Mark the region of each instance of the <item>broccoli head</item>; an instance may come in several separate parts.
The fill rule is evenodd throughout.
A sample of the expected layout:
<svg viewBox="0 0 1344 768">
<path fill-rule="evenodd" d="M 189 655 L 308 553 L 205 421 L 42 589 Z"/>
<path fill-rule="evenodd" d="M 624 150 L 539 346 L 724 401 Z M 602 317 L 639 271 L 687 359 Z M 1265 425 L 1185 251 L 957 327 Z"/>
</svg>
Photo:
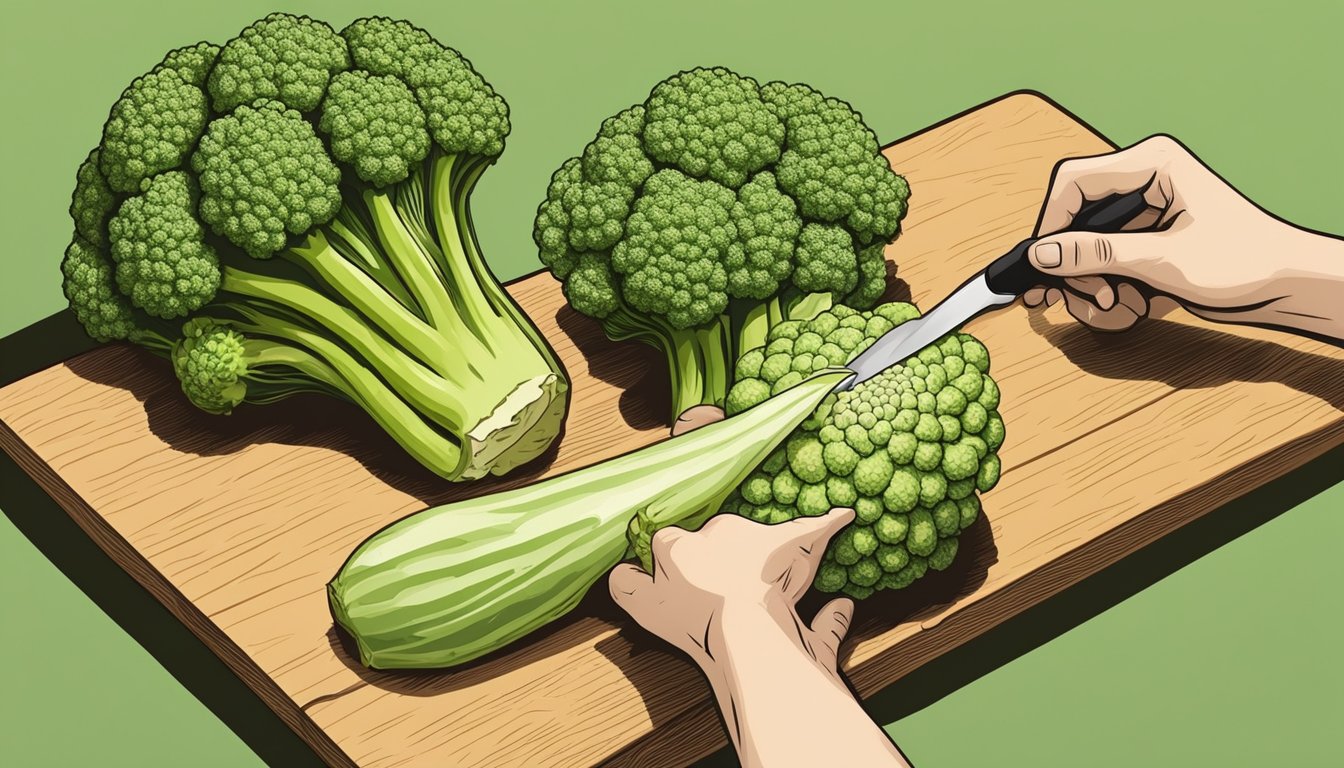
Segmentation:
<svg viewBox="0 0 1344 768">
<path fill-rule="evenodd" d="M 359 19 L 340 32 L 312 18 L 275 12 L 222 45 L 204 42 L 174 50 L 127 88 L 112 106 L 100 143 L 78 168 L 70 211 L 76 231 L 62 264 L 63 288 L 76 317 L 98 341 L 132 340 L 170 358 L 188 399 L 207 412 L 224 414 L 245 403 L 267 403 L 300 392 L 323 392 L 358 404 L 422 464 L 452 480 L 505 472 L 541 453 L 559 432 L 569 388 L 552 350 L 491 275 L 478 249 L 468 200 L 476 182 L 501 153 L 509 130 L 507 105 L 463 57 L 409 22 L 380 18 Z"/>
<path fill-rule="evenodd" d="M 553 176 L 535 219 L 534 236 L 542 261 L 564 285 L 573 309 L 600 320 L 611 339 L 638 338 L 663 350 L 669 362 L 674 414 L 700 403 L 722 404 L 732 383 L 732 362 L 739 353 L 762 343 L 772 324 L 789 319 L 805 319 L 834 302 L 869 308 L 885 292 L 887 272 L 882 250 L 898 235 L 910 190 L 880 153 L 876 137 L 852 107 L 803 85 L 767 84 L 720 67 L 683 71 L 656 85 L 645 100 L 608 118 L 580 155 L 564 162 Z"/>
<path fill-rule="evenodd" d="M 967 334 L 952 334 L 850 390 L 831 395 L 730 497 L 722 509 L 771 525 L 801 516 L 817 516 L 839 505 L 855 509 L 855 521 L 832 540 L 814 580 L 818 590 L 864 598 L 878 590 L 904 588 L 930 570 L 945 570 L 956 556 L 959 533 L 973 523 L 981 511 L 978 496 L 998 483 L 1001 467 L 997 453 L 1006 433 L 998 409 L 1000 392 L 989 374 L 989 357 L 982 344 Z M 747 351 L 737 362 L 737 380 L 728 396 L 728 414 L 743 412 L 826 368 L 842 365 L 888 330 L 919 315 L 911 304 L 889 303 L 861 313 L 839 305 L 806 322 L 786 322 L 773 328 L 767 346 Z"/>
</svg>

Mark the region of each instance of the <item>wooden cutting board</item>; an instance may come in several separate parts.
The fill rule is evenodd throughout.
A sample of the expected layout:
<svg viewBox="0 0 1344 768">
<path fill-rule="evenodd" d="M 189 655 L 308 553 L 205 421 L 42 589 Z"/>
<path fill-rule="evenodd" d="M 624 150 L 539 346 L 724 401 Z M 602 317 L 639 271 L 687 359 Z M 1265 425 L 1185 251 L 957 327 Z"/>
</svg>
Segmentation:
<svg viewBox="0 0 1344 768">
<path fill-rule="evenodd" d="M 324 586 L 356 544 L 381 527 L 428 504 L 491 490 L 507 483 L 448 486 L 417 468 L 357 410 L 318 398 L 212 418 L 187 407 L 166 364 L 130 347 L 112 345 L 84 354 L 0 389 L 0 443 L 106 551 L 208 645 L 327 761 L 335 765 L 678 765 L 703 756 L 726 743 L 706 685 L 692 666 L 620 617 L 599 588 L 567 619 L 492 658 L 452 671 L 408 674 L 365 671 L 342 646 L 327 610 Z M 970 324 L 991 351 L 1008 430 L 1002 483 L 984 498 L 985 516 L 970 530 L 955 567 L 896 595 L 881 595 L 861 605 L 843 666 L 861 695 L 871 695 L 919 666 L 1216 507 L 1344 442 L 1344 350 L 1273 332 L 1213 326 L 1180 314 L 1122 336 L 1096 336 L 1069 321 L 1060 308 L 1032 313 L 1018 305 Z M 1110 143 L 1037 94 L 1013 94 L 896 143 L 885 153 L 913 187 L 911 214 L 887 257 L 900 265 L 891 293 L 927 306 L 1030 231 L 1053 165 L 1059 158 L 1109 151 Z M 542 273 L 514 282 L 508 288 L 551 341 L 574 381 L 573 404 L 559 449 L 510 483 L 527 482 L 639 448 L 663 437 L 667 397 L 659 357 L 635 343 L 608 343 L 594 323 L 565 309 L 557 283 Z"/>
</svg>

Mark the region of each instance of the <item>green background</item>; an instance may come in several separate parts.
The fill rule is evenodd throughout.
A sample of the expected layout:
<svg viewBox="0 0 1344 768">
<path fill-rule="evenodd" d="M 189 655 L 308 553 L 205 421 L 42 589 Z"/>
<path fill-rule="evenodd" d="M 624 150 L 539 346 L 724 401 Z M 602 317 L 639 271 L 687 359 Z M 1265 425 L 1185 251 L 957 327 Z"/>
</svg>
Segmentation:
<svg viewBox="0 0 1344 768">
<path fill-rule="evenodd" d="M 858 106 L 879 135 L 888 141 L 1013 89 L 1032 88 L 1047 94 L 1122 145 L 1161 130 L 1179 136 L 1240 189 L 1269 209 L 1310 228 L 1344 231 L 1344 151 L 1341 147 L 1344 3 L 1254 3 L 1019 3 L 725 4 L 681 1 L 655 3 L 134 3 L 6 3 L 0 29 L 4 248 L 0 335 L 9 334 L 63 308 L 56 265 L 72 228 L 65 213 L 76 166 L 97 140 L 106 111 L 124 85 L 172 48 L 204 37 L 221 43 L 254 18 L 276 8 L 316 14 L 338 26 L 370 12 L 409 17 L 465 53 L 510 102 L 515 125 L 507 151 L 474 196 L 481 241 L 501 278 L 536 269 L 530 218 L 550 172 L 591 137 L 600 119 L 639 99 L 653 82 L 682 67 L 721 63 L 765 79 L 805 80 Z M 1344 485 L 1337 484 L 1281 514 L 1275 514 L 1343 476 L 1338 450 L 1306 481 L 1299 476 L 1218 513 L 1171 545 L 1132 557 L 1107 579 L 1096 579 L 883 695 L 872 706 L 920 767 L 980 765 L 1325 765 L 1344 710 L 1344 665 L 1339 661 Z M 0 517 L 0 657 L 7 661 L 0 684 L 0 761 L 10 765 L 248 765 L 299 760 L 292 738 L 244 692 L 201 700 L 190 691 L 239 685 L 205 652 L 160 643 L 175 627 L 153 603 L 125 610 L 115 623 L 101 608 L 116 577 L 75 586 L 5 517 Z M 99 560 L 98 551 L 71 543 L 66 562 Z M 799 702 L 799 727 L 806 727 L 807 702 Z"/>
</svg>

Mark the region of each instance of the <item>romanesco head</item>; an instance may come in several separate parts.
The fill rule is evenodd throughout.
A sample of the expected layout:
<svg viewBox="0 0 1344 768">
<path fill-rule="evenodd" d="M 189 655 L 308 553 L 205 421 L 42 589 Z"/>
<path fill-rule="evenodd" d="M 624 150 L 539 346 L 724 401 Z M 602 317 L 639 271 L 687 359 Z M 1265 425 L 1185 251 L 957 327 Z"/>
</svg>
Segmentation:
<svg viewBox="0 0 1344 768">
<path fill-rule="evenodd" d="M 976 491 L 986 492 L 997 483 L 1002 468 L 996 452 L 1003 439 L 1002 419 L 997 411 L 998 397 L 983 345 L 966 334 L 953 334 L 852 389 L 829 397 L 726 503 L 725 509 L 768 524 L 802 515 L 819 515 L 836 506 L 854 507 L 857 519 L 832 541 L 814 582 L 818 589 L 863 598 L 877 590 L 903 588 L 931 570 L 944 570 L 955 558 L 959 533 L 975 521 L 980 509 Z M 841 351 L 846 362 L 888 330 L 918 315 L 912 304 L 890 303 L 865 312 L 837 305 L 808 321 L 779 324 L 764 347 L 745 352 L 736 363 L 737 382 L 728 395 L 726 410 L 731 416 L 778 393 L 777 384 L 837 364 L 822 353 L 830 345 Z"/>
</svg>

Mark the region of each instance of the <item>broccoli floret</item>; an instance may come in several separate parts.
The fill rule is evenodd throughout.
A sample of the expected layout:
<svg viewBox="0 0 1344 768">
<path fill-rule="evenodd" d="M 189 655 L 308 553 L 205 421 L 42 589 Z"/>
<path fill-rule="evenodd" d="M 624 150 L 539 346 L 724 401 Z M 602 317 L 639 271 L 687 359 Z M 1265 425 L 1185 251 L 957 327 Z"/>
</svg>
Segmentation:
<svg viewBox="0 0 1344 768">
<path fill-rule="evenodd" d="M 192 178 L 183 171 L 171 171 L 152 178 L 144 194 L 128 199 L 108 225 L 111 256 L 116 265 L 116 280 L 121 293 L 129 297 L 132 303 L 154 317 L 169 319 L 180 317 L 200 308 L 214 297 L 220 282 L 219 262 L 214 249 L 204 242 L 204 231 L 195 216 L 197 195 Z"/>
<path fill-rule="evenodd" d="M 104 130 L 99 152 L 99 167 L 110 188 L 120 193 L 139 192 L 142 184 L 155 174 L 179 167 L 200 137 L 210 116 L 205 95 L 198 86 L 185 81 L 175 69 L 161 69 L 136 78 L 113 106 Z"/>
<path fill-rule="evenodd" d="M 748 175 L 778 160 L 784 136 L 784 125 L 761 98 L 758 83 L 724 68 L 692 70 L 674 75 L 653 88 L 646 102 L 644 138 L 647 153 L 654 160 L 674 166 L 695 177 L 712 179 L 732 188 L 742 185 Z"/>
<path fill-rule="evenodd" d="M 182 47 L 169 52 L 154 71 L 165 70 L 173 70 L 181 77 L 183 81 L 199 88 L 203 88 L 208 75 L 216 61 L 220 50 L 219 46 L 204 41 L 194 45 Z"/>
<path fill-rule="evenodd" d="M 92 244 L 76 233 L 67 249 L 61 267 L 64 279 L 62 285 L 63 291 L 76 318 L 90 336 L 100 342 L 132 338 L 138 327 L 128 299 L 118 291 L 114 283 L 112 266 L 105 256 Z"/>
<path fill-rule="evenodd" d="M 108 183 L 99 170 L 100 151 L 94 148 L 77 171 L 76 184 L 72 197 L 70 211 L 77 234 L 94 247 L 104 247 L 106 243 L 106 227 L 117 200 Z"/>
<path fill-rule="evenodd" d="M 461 55 L 408 23 L 381 18 L 356 20 L 341 35 L 319 20 L 277 13 L 256 22 L 222 47 L 204 42 L 171 51 L 149 72 L 134 80 L 112 107 L 101 140 L 78 170 L 70 210 L 76 232 L 62 265 L 63 287 L 77 320 L 98 340 L 128 339 L 172 359 L 187 397 L 204 410 L 223 414 L 244 403 L 268 403 L 298 392 L 320 392 L 357 403 L 419 462 L 453 481 L 506 472 L 543 452 L 560 430 L 569 389 L 553 352 L 489 272 L 479 251 L 468 202 L 475 183 L 501 152 L 509 128 L 506 104 Z M 556 208 L 557 223 L 545 228 L 571 300 L 594 313 L 610 312 L 620 304 L 608 259 L 567 250 L 569 220 Z"/>
<path fill-rule="evenodd" d="M 729 290 L 733 296 L 756 299 L 767 299 L 777 293 L 782 282 L 789 277 L 801 224 L 794 202 L 778 190 L 773 173 L 761 172 L 740 188 L 731 212 L 731 220 L 736 230 L 736 238 L 730 243 L 726 261 Z"/>
<path fill-rule="evenodd" d="M 424 113 L 407 85 L 393 76 L 379 76 L 360 71 L 338 73 L 332 80 L 322 107 L 319 128 L 330 137 L 331 152 L 337 160 L 351 165 L 360 178 L 380 188 L 408 177 L 412 167 L 425 158 L 431 146 Z"/>
<path fill-rule="evenodd" d="M 274 13 L 246 28 L 235 38 L 223 46 L 207 82 L 214 110 L 220 113 L 226 113 L 241 105 L 250 104 L 261 98 L 272 100 L 299 111 L 312 111 L 320 105 L 331 76 L 350 67 L 350 57 L 344 40 L 325 22 L 283 13 Z"/>
<path fill-rule="evenodd" d="M 313 129 L 300 113 L 274 101 L 262 100 L 251 106 L 243 106 L 211 123 L 191 161 L 202 191 L 199 209 L 201 218 L 218 233 L 254 257 L 266 258 L 285 247 L 288 236 L 301 234 L 332 219 L 341 205 L 340 172 Z"/>
<path fill-rule="evenodd" d="M 673 416 L 698 403 L 728 404 L 730 388 L 740 380 L 731 363 L 744 352 L 766 344 L 773 329 L 783 323 L 811 320 L 841 299 L 866 309 L 885 292 L 887 272 L 883 246 L 897 235 L 909 190 L 878 153 L 875 139 L 854 110 L 805 86 L 766 85 L 723 68 L 683 71 L 656 85 L 645 100 L 609 118 L 579 155 L 560 164 L 537 211 L 533 233 L 542 261 L 560 281 L 572 281 L 581 253 L 611 263 L 611 294 L 601 302 L 570 302 L 575 310 L 599 319 L 610 339 L 638 339 L 662 349 L 668 360 Z M 819 364 L 840 365 L 852 358 L 865 335 L 860 327 L 817 327 L 804 348 L 786 350 L 792 357 L 791 368 L 750 376 L 771 386 L 748 385 L 757 393 L 778 392 L 802 379 Z M 846 187 L 836 215 L 818 216 L 815 201 L 827 197 L 822 184 Z M 844 118 L 843 134 L 818 138 L 821 128 Z M 796 156 L 789 185 L 779 175 L 790 151 Z M 828 154 L 812 144 L 845 143 L 846 151 Z M 741 410 L 757 401 L 737 395 L 731 403 Z M 356 65 L 370 57 L 356 50 Z"/>
<path fill-rule="evenodd" d="M 767 461 L 738 491 L 743 499 L 770 503 L 769 520 L 821 514 L 834 506 L 853 506 L 856 520 L 832 541 L 814 584 L 819 590 L 863 596 L 879 590 L 904 588 L 931 570 L 947 569 L 957 553 L 957 537 L 979 517 L 977 490 L 984 493 L 996 483 L 1001 469 L 997 450 L 1002 441 L 1002 418 L 977 400 L 995 384 L 980 368 L 988 369 L 988 357 L 963 360 L 963 350 L 978 354 L 984 347 L 967 336 L 945 336 L 916 355 L 847 391 L 828 396 L 787 440 L 785 461 Z M 747 351 L 738 361 L 739 380 L 729 392 L 729 415 L 771 398 L 770 376 L 782 371 L 788 376 L 807 375 L 830 364 L 819 352 L 827 339 L 848 331 L 861 337 L 846 344 L 860 351 L 882 334 L 918 315 L 910 304 L 890 303 L 865 311 L 835 304 L 807 322 L 783 322 L 767 336 L 769 346 Z"/>
<path fill-rule="evenodd" d="M 727 308 L 727 275 L 723 262 L 735 232 L 730 220 L 734 194 L 714 181 L 698 181 L 669 168 L 651 176 L 625 225 L 626 235 L 613 249 L 611 260 L 614 270 L 625 278 L 625 300 L 640 312 L 664 316 L 674 329 L 684 329 L 711 321 Z"/>
<path fill-rule="evenodd" d="M 828 292 L 844 294 L 853 289 L 858 278 L 857 259 L 850 234 L 841 227 L 808 222 L 802 229 L 797 248 L 798 267 L 794 276 L 794 282 L 801 290 L 809 292 Z"/>
</svg>

